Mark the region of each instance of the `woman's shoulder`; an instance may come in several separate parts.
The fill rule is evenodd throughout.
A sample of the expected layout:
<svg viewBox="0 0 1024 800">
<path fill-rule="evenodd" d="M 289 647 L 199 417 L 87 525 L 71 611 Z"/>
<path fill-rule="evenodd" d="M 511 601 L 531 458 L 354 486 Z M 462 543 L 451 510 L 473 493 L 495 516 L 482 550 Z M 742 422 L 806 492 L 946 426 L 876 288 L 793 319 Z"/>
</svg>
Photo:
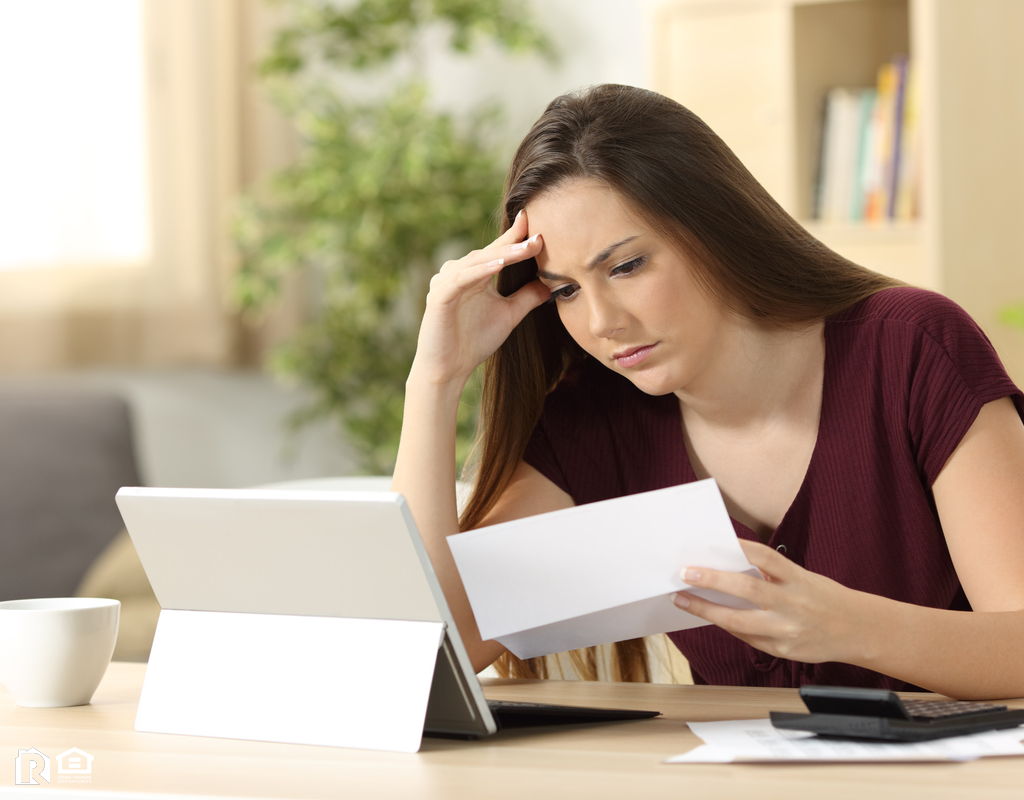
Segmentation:
<svg viewBox="0 0 1024 800">
<path fill-rule="evenodd" d="M 987 338 L 970 315 L 954 301 L 937 292 L 909 286 L 898 286 L 877 292 L 828 320 L 828 325 L 834 329 L 851 331 L 858 330 L 891 337 L 928 338 L 944 349 L 955 348 L 966 339 L 988 342 Z"/>
<path fill-rule="evenodd" d="M 1009 377 L 993 345 L 975 320 L 954 301 L 936 292 L 910 287 L 896 287 L 876 293 L 826 322 L 828 345 L 836 354 L 835 363 L 843 365 L 845 371 L 862 377 L 869 372 L 879 380 L 905 386 L 912 400 L 915 395 L 946 398 L 941 403 L 970 409 L 972 415 L 987 401 L 1009 395 L 1019 398 L 1020 392 Z"/>
<path fill-rule="evenodd" d="M 895 286 L 874 293 L 832 318 L 833 322 L 860 322 L 884 319 L 911 322 L 925 322 L 937 315 L 943 316 L 951 314 L 967 316 L 966 312 L 952 300 L 938 292 L 911 286 Z"/>
</svg>

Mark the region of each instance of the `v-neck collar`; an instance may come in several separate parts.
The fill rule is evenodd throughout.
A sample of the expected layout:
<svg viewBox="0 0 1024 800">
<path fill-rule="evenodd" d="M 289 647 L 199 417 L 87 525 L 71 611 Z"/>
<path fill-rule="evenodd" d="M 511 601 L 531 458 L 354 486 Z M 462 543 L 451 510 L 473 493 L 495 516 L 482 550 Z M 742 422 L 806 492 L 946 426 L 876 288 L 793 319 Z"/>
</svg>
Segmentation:
<svg viewBox="0 0 1024 800">
<path fill-rule="evenodd" d="M 825 351 L 822 380 L 821 403 L 817 432 L 814 447 L 799 489 L 779 524 L 772 532 L 766 543 L 770 546 L 777 547 L 782 544 L 792 545 L 786 541 L 788 524 L 796 514 L 794 509 L 799 509 L 804 503 L 805 495 L 810 492 L 814 476 L 820 469 L 830 431 L 830 423 L 832 418 L 831 375 L 832 371 L 830 361 L 832 350 L 828 342 L 830 329 L 829 320 L 825 319 L 823 327 L 823 335 Z M 674 401 L 676 420 L 672 448 L 678 455 L 677 468 L 680 473 L 680 484 L 699 480 L 692 465 L 686 445 L 681 409 L 679 403 Z M 761 541 L 760 536 L 752 529 L 729 515 L 736 533 L 747 540 Z"/>
</svg>

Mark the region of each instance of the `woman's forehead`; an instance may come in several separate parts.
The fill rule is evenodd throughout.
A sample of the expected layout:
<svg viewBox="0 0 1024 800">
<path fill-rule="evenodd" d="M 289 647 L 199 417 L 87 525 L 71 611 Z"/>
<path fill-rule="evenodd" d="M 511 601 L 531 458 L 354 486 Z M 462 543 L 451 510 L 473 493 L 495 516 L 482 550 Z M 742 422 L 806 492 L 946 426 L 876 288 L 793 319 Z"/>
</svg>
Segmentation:
<svg viewBox="0 0 1024 800">
<path fill-rule="evenodd" d="M 536 259 L 541 270 L 560 273 L 587 267 L 614 245 L 623 245 L 650 236 L 650 230 L 619 193 L 595 180 L 577 180 L 562 184 L 534 198 L 526 206 L 529 235 L 541 234 L 545 247 Z"/>
</svg>

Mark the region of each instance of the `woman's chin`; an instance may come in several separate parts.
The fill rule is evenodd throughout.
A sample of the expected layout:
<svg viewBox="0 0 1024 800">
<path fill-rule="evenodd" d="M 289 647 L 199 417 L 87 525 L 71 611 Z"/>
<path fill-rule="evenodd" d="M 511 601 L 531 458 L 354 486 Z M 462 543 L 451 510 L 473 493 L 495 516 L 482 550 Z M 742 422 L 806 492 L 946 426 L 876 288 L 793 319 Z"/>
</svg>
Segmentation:
<svg viewBox="0 0 1024 800">
<path fill-rule="evenodd" d="M 655 370 L 647 370 L 636 372 L 621 372 L 636 388 L 648 395 L 659 396 L 670 394 L 678 389 L 676 382 L 671 381 L 663 374 Z"/>
</svg>

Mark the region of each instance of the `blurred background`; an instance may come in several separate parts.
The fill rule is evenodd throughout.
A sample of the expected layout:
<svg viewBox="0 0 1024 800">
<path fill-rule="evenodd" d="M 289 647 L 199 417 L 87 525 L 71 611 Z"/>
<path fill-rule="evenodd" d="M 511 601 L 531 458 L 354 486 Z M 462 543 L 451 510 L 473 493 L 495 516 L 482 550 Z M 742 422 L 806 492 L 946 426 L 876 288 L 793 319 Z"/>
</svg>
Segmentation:
<svg viewBox="0 0 1024 800">
<path fill-rule="evenodd" d="M 310 133 L 294 107 L 323 75 L 303 83 L 278 74 L 261 79 L 258 67 L 272 52 L 275 34 L 289 23 L 315 28 L 300 31 L 299 47 L 320 62 L 316 4 L 235 0 L 44 0 L 0 3 L 0 93 L 5 109 L 0 151 L 0 383 L 112 388 L 131 398 L 142 478 L 152 485 L 243 486 L 289 478 L 343 474 L 387 466 L 353 453 L 335 419 L 323 419 L 292 436 L 285 421 L 294 412 L 324 399 L 317 380 L 276 380 L 263 368 L 279 346 L 294 340 L 306 322 L 322 310 L 325 282 L 309 246 L 297 253 L 266 239 L 283 231 L 247 230 L 263 247 L 261 292 L 283 272 L 281 289 L 256 312 L 243 313 L 237 278 L 243 260 L 237 232 L 243 195 L 263 191 L 274 176 L 296 162 Z M 507 53 L 487 28 L 487 17 L 520 12 L 509 3 L 477 2 L 472 54 L 455 53 L 446 37 L 454 23 L 415 9 L 390 27 L 413 38 L 365 69 L 327 62 L 322 71 L 343 102 L 382 103 L 409 81 L 392 67 L 415 47 L 430 51 L 421 60 L 431 108 L 461 124 L 485 105 L 502 113 L 485 131 L 488 159 L 470 152 L 488 208 L 482 216 L 479 199 L 468 215 L 478 230 L 458 230 L 445 245 L 477 245 L 492 233 L 491 214 L 501 192 L 501 164 L 549 99 L 572 88 L 604 80 L 648 85 L 648 7 L 643 3 L 559 1 L 526 8 L 559 60 L 529 52 Z M 424 3 L 367 3 L 366 35 L 388 37 L 389 16 Z M 297 200 L 285 225 L 308 233 L 331 209 L 304 209 Z M 449 188 L 430 164 L 438 196 Z M 377 173 L 386 177 L 396 164 L 382 164 Z M 278 262 L 295 255 L 292 272 Z M 345 183 L 327 170 L 329 181 Z"/>
<path fill-rule="evenodd" d="M 1024 241 L 1017 233 L 1024 204 L 1024 4 L 1015 0 L 199 0 L 0 0 L 0 516 L 0 560 L 16 566 L 39 550 L 68 553 L 68 567 L 54 581 L 0 578 L 4 597 L 70 593 L 118 530 L 109 487 L 133 481 L 159 486 L 238 487 L 325 476 L 389 473 L 397 443 L 403 390 L 427 282 L 440 263 L 494 238 L 504 165 L 534 119 L 559 93 L 609 81 L 662 91 L 702 115 L 788 210 L 827 244 L 861 264 L 948 295 L 968 309 L 990 336 L 1018 384 L 1024 380 Z M 460 426 L 460 459 L 465 457 L 474 422 L 475 382 L 467 390 Z M 89 509 L 53 510 L 70 495 L 99 497 Z M 109 403 L 90 416 L 94 399 Z"/>
</svg>

